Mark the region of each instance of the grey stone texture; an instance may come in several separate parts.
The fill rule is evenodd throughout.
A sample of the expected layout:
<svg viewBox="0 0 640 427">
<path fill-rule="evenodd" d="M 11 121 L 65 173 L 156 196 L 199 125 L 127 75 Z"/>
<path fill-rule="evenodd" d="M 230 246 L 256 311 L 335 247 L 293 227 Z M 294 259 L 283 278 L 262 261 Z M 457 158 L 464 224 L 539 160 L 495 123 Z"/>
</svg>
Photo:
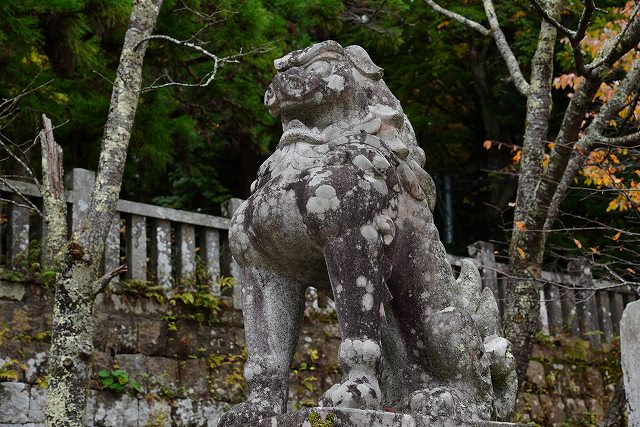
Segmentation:
<svg viewBox="0 0 640 427">
<path fill-rule="evenodd" d="M 256 420 L 286 412 L 289 372 L 297 343 L 307 287 L 315 287 L 334 298 L 342 339 L 337 350 L 343 377 L 322 395 L 318 406 L 379 411 L 383 406 L 421 416 L 440 416 L 471 421 L 508 418 L 514 409 L 517 383 L 509 342 L 500 336 L 498 305 L 490 289 L 482 290 L 480 274 L 472 262 L 463 262 L 459 278 L 455 278 L 432 218 L 436 198 L 434 182 L 424 169 L 425 153 L 417 144 L 413 130 L 398 101 L 382 80 L 382 72 L 360 46 L 343 47 L 331 40 L 289 54 L 274 62 L 277 72 L 264 97 L 270 113 L 282 118 L 283 134 L 275 151 L 260 168 L 250 197 L 239 207 L 232 218 L 229 238 L 233 255 L 241 269 L 242 299 L 248 356 L 244 371 L 249 400 L 233 408 L 221 421 L 222 426 L 252 425 Z"/>
<path fill-rule="evenodd" d="M 264 419 L 254 424 L 258 427 L 314 427 L 319 426 L 342 427 L 361 427 L 365 426 L 388 427 L 513 427 L 524 426 L 524 424 L 486 421 L 460 421 L 450 418 L 421 416 L 379 411 L 345 408 L 331 408 L 318 407 L 305 409 L 294 413 L 280 415 Z"/>
<path fill-rule="evenodd" d="M 627 305 L 624 311 L 620 324 L 621 350 L 622 367 L 623 371 L 625 391 L 629 409 L 629 426 L 640 426 L 640 359 L 638 356 L 640 353 L 640 301 L 636 301 Z"/>
</svg>

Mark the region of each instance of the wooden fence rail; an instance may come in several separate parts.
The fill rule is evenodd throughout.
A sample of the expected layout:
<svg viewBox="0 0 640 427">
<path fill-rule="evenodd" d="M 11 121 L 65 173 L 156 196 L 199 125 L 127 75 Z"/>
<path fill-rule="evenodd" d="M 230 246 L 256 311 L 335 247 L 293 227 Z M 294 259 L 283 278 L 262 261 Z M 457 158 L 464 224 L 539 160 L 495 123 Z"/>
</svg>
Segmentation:
<svg viewBox="0 0 640 427">
<path fill-rule="evenodd" d="M 222 206 L 223 217 L 202 214 L 123 200 L 119 200 L 116 214 L 107 240 L 103 265 L 105 271 L 111 271 L 124 262 L 129 267 L 124 279 L 155 282 L 168 292 L 193 277 L 199 262 L 211 279 L 211 292 L 220 294 L 218 280 L 221 275 L 238 276 L 238 270 L 230 255 L 227 240 L 230 218 L 243 200 L 232 199 Z M 637 299 L 637 290 L 592 278 L 590 265 L 576 261 L 570 263 L 567 273 L 543 271 L 540 292 L 541 329 L 548 333 L 566 333 L 588 337 L 594 347 L 599 347 L 602 340 L 609 341 L 619 333 L 619 324 L 625 305 Z M 40 218 L 25 206 L 24 196 L 41 208 L 40 192 L 36 185 L 18 181 L 9 181 L 0 185 L 3 199 L 16 203 L 0 203 L 0 213 L 4 220 L 0 226 L 0 263 L 9 266 L 19 263 L 29 251 L 30 242 L 42 241 L 47 229 Z M 496 262 L 493 245 L 487 242 L 478 242 L 468 247 L 470 257 L 480 269 L 484 286 L 490 288 L 498 300 L 501 313 L 510 302 L 505 299 L 508 278 L 508 265 Z M 77 225 L 88 207 L 95 176 L 93 172 L 82 169 L 73 169 L 66 178 L 70 225 Z M 460 268 L 463 257 L 447 255 L 454 269 Z M 240 309 L 240 286 L 234 287 L 234 305 Z M 311 292 L 316 301 L 311 305 L 318 308 L 317 293 Z"/>
</svg>

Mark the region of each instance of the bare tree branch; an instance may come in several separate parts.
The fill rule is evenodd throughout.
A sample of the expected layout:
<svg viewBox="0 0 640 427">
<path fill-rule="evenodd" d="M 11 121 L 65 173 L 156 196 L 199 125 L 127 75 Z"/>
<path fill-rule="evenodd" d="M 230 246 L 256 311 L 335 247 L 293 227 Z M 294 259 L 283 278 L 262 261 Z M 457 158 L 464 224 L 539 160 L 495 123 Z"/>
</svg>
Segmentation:
<svg viewBox="0 0 640 427">
<path fill-rule="evenodd" d="M 238 63 L 238 58 L 256 53 L 263 53 L 269 51 L 271 48 L 260 48 L 252 50 L 248 52 L 242 52 L 242 50 L 237 54 L 224 57 L 221 57 L 212 53 L 206 49 L 188 40 L 179 40 L 169 36 L 163 35 L 152 35 L 142 39 L 138 45 L 150 40 L 164 40 L 175 44 L 193 49 L 202 54 L 210 58 L 213 62 L 212 70 L 205 74 L 198 83 L 190 83 L 176 82 L 170 79 L 168 75 L 162 76 L 157 79 L 149 86 L 142 89 L 142 92 L 148 92 L 153 90 L 171 86 L 190 87 L 206 87 L 214 80 L 220 67 L 228 63 Z M 169 79 L 169 82 L 161 84 L 154 84 L 163 77 Z"/>
<path fill-rule="evenodd" d="M 16 202 L 10 202 L 14 205 L 20 207 L 24 207 L 32 210 L 36 212 L 40 217 L 44 218 L 44 215 L 41 210 L 14 186 L 7 180 L 0 176 L 0 182 L 7 187 L 13 192 L 19 196 L 25 203 L 25 205 L 20 204 Z"/>
<path fill-rule="evenodd" d="M 623 29 L 616 37 L 612 43 L 605 46 L 594 61 L 586 66 L 587 72 L 591 73 L 593 71 L 605 64 L 612 64 L 614 63 L 637 45 L 640 40 L 640 21 L 635 21 L 640 11 L 640 3 L 637 3 L 627 23 Z"/>
<path fill-rule="evenodd" d="M 544 6 L 540 4 L 539 0 L 530 0 L 531 5 L 534 7 L 543 18 L 560 32 L 568 36 L 570 40 L 574 39 L 576 35 L 576 32 L 571 30 L 567 28 L 561 24 L 555 19 L 549 15 L 549 13 L 545 10 Z"/>
<path fill-rule="evenodd" d="M 518 90 L 523 96 L 528 97 L 530 92 L 529 84 L 524 77 L 520 69 L 518 62 L 509 45 L 500 27 L 495 11 L 492 0 L 483 0 L 483 4 L 489 23 L 491 30 L 491 34 L 494 39 L 498 49 L 506 63 L 510 73 Z"/>
<path fill-rule="evenodd" d="M 108 285 L 112 279 L 116 277 L 122 273 L 126 273 L 128 270 L 126 265 L 121 265 L 113 271 L 107 273 L 97 280 L 94 285 L 95 293 L 96 295 L 104 291 L 104 290 Z"/>
<path fill-rule="evenodd" d="M 465 17 L 461 15 L 449 10 L 442 7 L 432 0 L 424 0 L 428 5 L 437 12 L 458 22 L 474 30 L 479 32 L 485 36 L 491 36 L 491 31 L 480 24 Z"/>
</svg>

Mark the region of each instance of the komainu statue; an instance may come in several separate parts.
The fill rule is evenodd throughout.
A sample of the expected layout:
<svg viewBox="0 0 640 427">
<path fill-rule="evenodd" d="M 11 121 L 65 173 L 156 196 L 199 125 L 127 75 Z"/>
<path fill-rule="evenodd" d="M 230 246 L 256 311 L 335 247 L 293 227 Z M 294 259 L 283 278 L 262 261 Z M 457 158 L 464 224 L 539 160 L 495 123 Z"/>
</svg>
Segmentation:
<svg viewBox="0 0 640 427">
<path fill-rule="evenodd" d="M 436 197 L 433 180 L 422 168 L 426 158 L 400 105 L 382 79 L 382 69 L 375 65 L 363 48 L 326 41 L 289 54 L 273 63 L 278 71 L 266 93 L 265 103 L 271 113 L 282 118 L 283 134 L 273 155 L 261 166 L 250 197 L 240 206 L 232 220 L 230 238 L 233 254 L 240 266 L 245 330 L 249 356 L 244 370 L 249 400 L 233 408 L 221 419 L 221 426 L 244 426 L 286 411 L 289 371 L 298 337 L 307 286 L 321 289 L 334 299 L 342 338 L 338 356 L 343 374 L 342 382 L 331 387 L 321 398 L 317 406 L 379 410 L 387 406 L 404 413 L 469 420 L 505 419 L 512 413 L 517 385 L 515 368 L 508 341 L 499 336 L 498 306 L 490 289 L 481 290 L 480 276 L 472 262 L 465 262 L 456 281 L 432 217 Z"/>
</svg>

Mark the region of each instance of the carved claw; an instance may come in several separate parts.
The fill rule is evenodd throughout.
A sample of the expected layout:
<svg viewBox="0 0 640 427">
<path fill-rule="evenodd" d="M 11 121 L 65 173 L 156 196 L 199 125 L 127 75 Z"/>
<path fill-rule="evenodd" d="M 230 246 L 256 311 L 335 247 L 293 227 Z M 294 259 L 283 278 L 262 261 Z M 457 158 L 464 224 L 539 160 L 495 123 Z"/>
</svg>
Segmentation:
<svg viewBox="0 0 640 427">
<path fill-rule="evenodd" d="M 319 407 L 340 407 L 360 409 L 370 409 L 377 410 L 381 409 L 381 393 L 378 382 L 375 378 L 369 378 L 364 376 L 353 380 L 348 380 L 340 384 L 336 384 L 329 389 L 324 395 L 319 402 Z"/>
<path fill-rule="evenodd" d="M 471 417 L 469 404 L 459 395 L 455 389 L 447 387 L 438 387 L 428 390 L 419 390 L 413 393 L 409 398 L 408 407 L 409 412 L 416 414 L 427 416 L 434 416 L 461 419 L 470 419 Z"/>
</svg>

